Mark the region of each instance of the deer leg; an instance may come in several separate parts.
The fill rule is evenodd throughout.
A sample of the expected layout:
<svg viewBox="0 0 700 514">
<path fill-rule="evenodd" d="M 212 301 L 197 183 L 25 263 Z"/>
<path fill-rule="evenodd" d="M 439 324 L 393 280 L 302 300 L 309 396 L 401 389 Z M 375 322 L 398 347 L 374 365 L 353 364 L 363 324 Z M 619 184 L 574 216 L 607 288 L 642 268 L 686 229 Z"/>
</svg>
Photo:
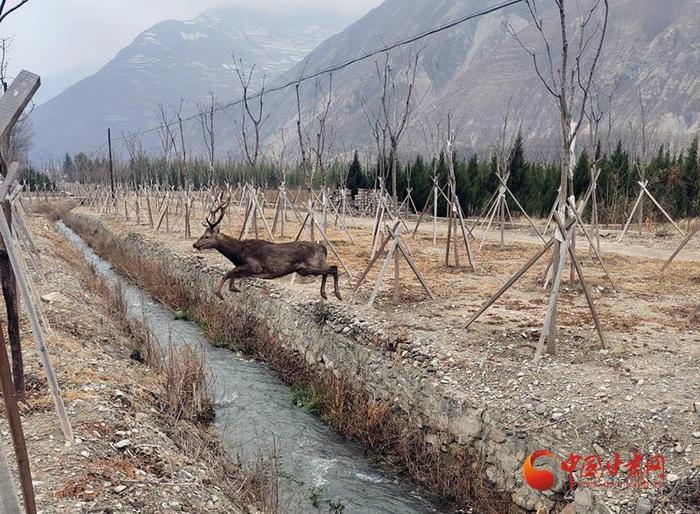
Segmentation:
<svg viewBox="0 0 700 514">
<path fill-rule="evenodd" d="M 342 300 L 339 290 L 338 283 L 338 271 L 337 266 L 322 266 L 314 268 L 308 268 L 299 274 L 318 275 L 322 275 L 321 294 L 322 298 L 327 299 L 325 288 L 328 275 L 332 275 L 334 279 L 334 290 L 336 297 L 340 300 Z"/>
<path fill-rule="evenodd" d="M 226 282 L 230 280 L 229 290 L 233 292 L 241 292 L 235 286 L 234 280 L 238 278 L 243 278 L 251 276 L 255 274 L 255 272 L 244 265 L 236 268 L 233 270 L 225 274 L 220 281 L 215 293 L 219 298 L 223 300 L 223 296 L 221 292 Z"/>
<path fill-rule="evenodd" d="M 337 266 L 331 266 L 332 273 L 334 281 L 334 291 L 335 295 L 338 299 L 342 301 L 342 298 L 339 289 L 339 283 L 338 270 Z"/>
<path fill-rule="evenodd" d="M 227 280 L 231 280 L 231 284 L 233 281 L 232 277 L 230 277 L 231 272 L 224 274 L 219 283 L 215 292 L 216 296 L 223 300 L 224 298 L 221 292 Z"/>
<path fill-rule="evenodd" d="M 320 293 L 322 298 L 327 301 L 327 295 L 325 289 L 327 278 L 327 274 L 323 274 L 322 277 Z"/>
</svg>

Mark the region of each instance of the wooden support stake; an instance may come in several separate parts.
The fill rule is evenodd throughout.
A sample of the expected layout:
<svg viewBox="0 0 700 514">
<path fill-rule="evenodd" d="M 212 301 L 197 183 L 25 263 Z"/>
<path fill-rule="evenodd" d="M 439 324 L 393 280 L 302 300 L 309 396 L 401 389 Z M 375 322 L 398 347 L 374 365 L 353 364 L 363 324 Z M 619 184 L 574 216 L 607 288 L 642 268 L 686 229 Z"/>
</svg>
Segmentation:
<svg viewBox="0 0 700 514">
<path fill-rule="evenodd" d="M 410 267 L 425 290 L 430 298 L 434 300 L 435 298 L 427 283 L 417 267 L 406 246 L 400 238 L 398 238 L 398 247 L 401 252 L 408 263 Z"/>
<path fill-rule="evenodd" d="M 698 222 L 672 254 L 662 267 L 660 271 L 663 272 L 688 243 L 693 237 L 696 234 L 700 231 L 700 222 Z"/>
<path fill-rule="evenodd" d="M 646 183 L 639 182 L 642 189 L 653 202 L 657 207 L 672 224 L 674 226 L 681 236 L 685 237 L 685 234 L 669 215 L 657 201 L 654 196 L 650 193 L 646 187 Z"/>
<path fill-rule="evenodd" d="M 615 285 L 610 276 L 606 268 L 601 256 L 598 251 L 589 235 L 581 218 L 578 211 L 573 203 L 569 197 L 568 202 L 575 217 L 581 229 L 588 241 L 605 274 L 613 289 L 616 289 Z"/>
<path fill-rule="evenodd" d="M 5 244 L 5 248 L 9 258 L 19 286 L 20 295 L 28 315 L 30 324 L 42 365 L 46 373 L 48 385 L 56 410 L 66 442 L 72 444 L 74 439 L 72 429 L 66 413 L 57 378 L 51 362 L 38 315 L 34 306 L 23 267 L 16 250 L 14 243 L 4 211 L 0 208 L 0 233 Z M 2 186 L 8 181 L 7 177 Z M 4 198 L 4 193 L 0 198 Z"/>
<path fill-rule="evenodd" d="M 393 256 L 398 244 L 398 238 L 394 238 L 388 252 L 383 264 L 377 281 L 368 301 L 367 305 L 372 306 L 381 287 L 382 282 L 389 263 Z"/>
<path fill-rule="evenodd" d="M 366 278 L 369 272 L 376 262 L 384 249 L 391 238 L 391 235 L 387 235 L 383 240 L 378 250 L 373 258 L 372 258 L 360 277 L 353 291 L 356 292 L 362 284 Z M 395 225 L 395 229 L 396 227 L 399 225 Z"/>
<path fill-rule="evenodd" d="M 14 482 L 12 476 L 5 453 L 4 447 L 0 443 L 0 511 L 4 514 L 21 514 L 19 503 L 15 489 Z"/>
<path fill-rule="evenodd" d="M 482 306 L 469 320 L 465 328 L 467 328 L 492 305 L 521 277 L 553 246 L 556 240 L 552 238 L 517 272 Z"/>
<path fill-rule="evenodd" d="M 598 333 L 601 342 L 604 348 L 608 348 L 608 347 L 599 318 L 597 314 L 591 293 L 575 254 L 575 249 L 570 245 L 568 245 L 568 251 L 574 265 L 575 269 L 583 288 L 586 299 L 594 321 L 595 327 Z M 563 224 L 557 214 L 555 214 L 555 218 L 561 230 L 565 229 L 564 228 Z"/>
<path fill-rule="evenodd" d="M 10 369 L 9 361 L 6 350 L 4 332 L 0 325 L 0 388 L 2 392 L 9 425 L 13 441 L 26 513 L 33 514 L 37 512 L 29 461 L 25 439 Z"/>
</svg>

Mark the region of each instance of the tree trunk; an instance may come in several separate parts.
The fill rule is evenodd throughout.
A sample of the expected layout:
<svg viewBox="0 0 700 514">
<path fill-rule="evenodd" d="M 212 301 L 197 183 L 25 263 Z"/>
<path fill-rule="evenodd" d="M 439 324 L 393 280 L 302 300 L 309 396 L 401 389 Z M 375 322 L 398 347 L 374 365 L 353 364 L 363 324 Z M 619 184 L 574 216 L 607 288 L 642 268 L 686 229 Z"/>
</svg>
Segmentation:
<svg viewBox="0 0 700 514">
<path fill-rule="evenodd" d="M 396 216 L 400 218 L 397 190 L 397 148 L 392 144 L 391 165 L 392 189 L 392 194 Z M 394 279 L 394 283 L 393 300 L 396 304 L 400 303 L 400 252 L 396 251 L 394 255 L 394 270 L 395 274 Z M 400 234 L 400 226 L 397 230 Z"/>
<path fill-rule="evenodd" d="M 18 400 L 22 401 L 25 397 L 25 387 L 23 361 L 20 333 L 20 324 L 19 307 L 17 287 L 15 276 L 3 243 L 0 248 L 0 280 L 7 313 L 9 342 L 12 358 L 12 369 L 14 385 Z M 11 207 L 8 201 L 1 203 L 10 227 L 12 220 Z"/>
</svg>

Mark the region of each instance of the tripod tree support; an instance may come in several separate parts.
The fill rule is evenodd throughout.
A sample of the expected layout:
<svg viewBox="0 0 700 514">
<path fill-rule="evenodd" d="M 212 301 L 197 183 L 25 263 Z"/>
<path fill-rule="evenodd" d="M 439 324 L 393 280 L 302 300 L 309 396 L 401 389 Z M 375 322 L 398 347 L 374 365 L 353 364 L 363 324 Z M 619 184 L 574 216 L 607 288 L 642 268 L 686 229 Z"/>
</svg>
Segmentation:
<svg viewBox="0 0 700 514">
<path fill-rule="evenodd" d="M 622 241 L 633 218 L 645 194 L 651 199 L 656 206 L 664 215 L 679 233 L 681 236 L 685 237 L 685 234 L 658 202 L 652 194 L 648 191 L 647 187 L 648 181 L 643 182 L 639 181 L 638 183 L 641 189 L 633 208 L 621 234 L 618 240 L 618 243 Z"/>
<path fill-rule="evenodd" d="M 423 288 L 431 299 L 435 298 L 426 281 L 420 272 L 412 257 L 408 248 L 402 240 L 400 232 L 401 220 L 396 220 L 392 228 L 388 230 L 388 234 L 384 239 L 360 277 L 352 292 L 357 292 L 365 280 L 369 272 L 378 260 L 381 253 L 390 241 L 389 249 L 372 292 L 368 301 L 368 306 L 372 306 L 379 292 L 385 274 L 389 264 L 396 254 L 397 249 L 407 262 Z"/>
<path fill-rule="evenodd" d="M 504 181 L 501 177 L 498 177 L 504 187 L 506 191 L 511 197 L 525 217 L 535 232 L 542 241 L 546 243 L 546 241 L 539 229 L 536 226 L 521 204 Z"/>
<path fill-rule="evenodd" d="M 303 222 L 297 235 L 294 241 L 298 241 L 306 226 L 308 223 L 310 228 L 314 227 L 317 228 L 323 239 L 348 275 L 352 280 L 353 275 L 342 259 L 338 251 L 327 236 L 325 232 L 320 226 L 316 220 L 313 210 L 314 210 L 313 204 L 308 207 L 307 215 Z"/>
<path fill-rule="evenodd" d="M 507 291 L 551 248 L 557 243 L 562 244 L 560 261 L 563 261 L 567 251 L 571 257 L 574 266 L 584 288 L 584 292 L 600 339 L 605 348 L 607 345 L 597 313 L 595 309 L 590 291 L 583 277 L 582 271 L 575 256 L 575 252 L 568 243 L 567 233 L 576 222 L 578 218 L 571 218 L 565 226 L 561 222 L 556 212 L 554 218 L 559 226 L 562 242 L 555 237 L 550 238 L 541 249 L 518 270 L 495 294 L 490 297 L 470 319 L 467 323 L 465 328 L 469 327 L 475 321 Z M 558 299 L 558 285 L 560 285 L 564 266 L 561 262 L 554 279 L 550 301 L 535 358 L 539 360 L 553 319 Z M 582 208 L 586 205 L 583 201 Z"/>
</svg>

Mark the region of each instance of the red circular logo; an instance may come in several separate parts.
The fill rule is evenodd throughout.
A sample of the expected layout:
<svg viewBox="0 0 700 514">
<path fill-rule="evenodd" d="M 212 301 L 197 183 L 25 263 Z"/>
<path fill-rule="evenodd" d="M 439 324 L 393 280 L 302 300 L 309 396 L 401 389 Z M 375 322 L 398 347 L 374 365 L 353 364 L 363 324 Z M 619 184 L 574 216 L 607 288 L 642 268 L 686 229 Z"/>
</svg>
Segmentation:
<svg viewBox="0 0 700 514">
<path fill-rule="evenodd" d="M 555 482 L 555 475 L 550 471 L 546 469 L 536 468 L 535 465 L 538 458 L 545 457 L 555 458 L 555 454 L 548 450 L 537 450 L 527 457 L 523 465 L 523 473 L 526 483 L 531 487 L 539 491 L 545 491 L 551 489 Z"/>
</svg>

